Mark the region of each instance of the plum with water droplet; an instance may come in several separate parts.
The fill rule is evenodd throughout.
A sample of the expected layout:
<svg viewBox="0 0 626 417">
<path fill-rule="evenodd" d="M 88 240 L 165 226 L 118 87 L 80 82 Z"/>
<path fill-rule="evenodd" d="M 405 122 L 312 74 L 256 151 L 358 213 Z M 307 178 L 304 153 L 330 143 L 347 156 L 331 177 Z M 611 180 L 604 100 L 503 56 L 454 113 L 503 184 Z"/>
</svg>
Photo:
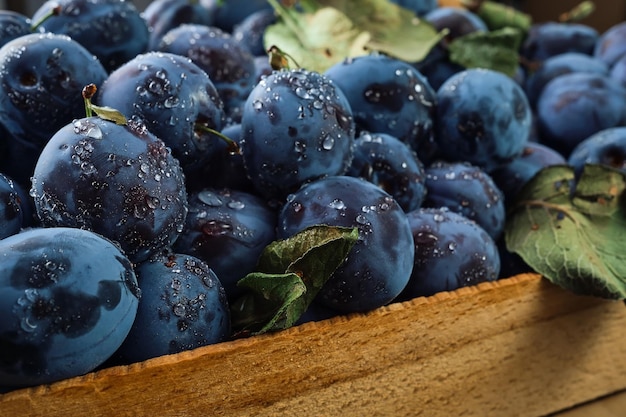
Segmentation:
<svg viewBox="0 0 626 417">
<path fill-rule="evenodd" d="M 132 122 L 120 125 L 95 116 L 76 120 L 59 130 L 50 140 L 39 156 L 34 172 L 30 194 L 34 199 L 37 214 L 44 226 L 56 226 L 75 227 L 92 230 L 118 243 L 134 263 L 145 260 L 153 253 L 172 244 L 182 230 L 187 212 L 187 197 L 183 172 L 178 162 L 163 142 L 148 131 L 145 125 Z"/>
<path fill-rule="evenodd" d="M 399 298 L 404 300 L 422 296 L 429 296 L 442 291 L 451 291 L 483 282 L 497 280 L 500 272 L 500 259 L 497 245 L 487 232 L 475 222 L 458 213 L 453 212 L 446 208 L 423 208 L 407 213 L 408 219 L 414 240 L 414 264 L 409 282 Z"/>
<path fill-rule="evenodd" d="M 329 308 L 342 312 L 364 312 L 387 304 L 394 300 L 405 287 L 410 277 L 414 259 L 413 236 L 405 213 L 393 197 L 379 187 L 363 179 L 347 176 L 331 176 L 308 183 L 288 197 L 279 214 L 277 236 L 282 239 L 292 236 L 310 226 L 320 224 L 358 228 L 359 236 L 357 242 L 344 261 L 317 294 L 316 301 Z"/>
<path fill-rule="evenodd" d="M 322 74 L 302 69 L 276 71 L 259 82 L 250 93 L 244 106 L 241 128 L 243 158 L 247 173 L 259 194 L 271 199 L 283 200 L 286 195 L 296 190 L 304 183 L 325 176 L 344 174 L 352 161 L 355 127 L 351 107 L 342 91 L 328 78 Z"/>
<path fill-rule="evenodd" d="M 452 211 L 463 215 L 471 220 L 476 221 L 495 241 L 501 236 L 504 230 L 506 217 L 504 197 L 502 192 L 497 186 L 490 175 L 480 168 L 464 162 L 451 163 L 437 162 L 426 168 L 426 197 L 424 201 L 424 207 L 438 208 L 445 207 Z"/>
<path fill-rule="evenodd" d="M 120 346 L 130 330 L 138 309 L 140 292 L 131 262 L 114 243 L 93 232 L 75 228 L 31 228 L 0 241 L 0 373 L 0 386 L 21 387 L 45 384 L 87 373 L 104 363 Z"/>
<path fill-rule="evenodd" d="M 172 151 L 173 156 L 178 159 L 186 174 L 190 176 L 205 166 L 215 144 L 219 139 L 206 129 L 220 131 L 224 123 L 224 112 L 223 103 L 213 83 L 205 71 L 196 65 L 188 58 L 176 54 L 156 52 L 149 52 L 138 55 L 111 73 L 99 89 L 97 101 L 100 105 L 116 109 L 126 117 L 144 123 L 150 132 L 162 140 Z"/>
<path fill-rule="evenodd" d="M 13 180 L 0 172 L 0 239 L 7 237 L 14 234 L 18 233 L 27 221 L 26 217 L 28 210 L 26 201 L 22 201 L 22 197 L 18 188 L 19 186 L 12 181 Z"/>
<path fill-rule="evenodd" d="M 217 275 L 224 286 L 228 297 L 231 301 L 243 292 L 236 284 L 238 280 L 254 270 L 261 252 L 276 238 L 277 213 L 275 209 L 269 207 L 264 200 L 252 194 L 237 190 L 207 188 L 189 195 L 189 212 L 182 232 L 174 244 L 175 251 L 192 255 L 206 262 Z"/>
<path fill-rule="evenodd" d="M 31 27 L 32 23 L 30 18 L 20 13 L 9 10 L 0 10 L 0 46 L 1 46 L 10 41 L 24 35 L 30 34 L 33 32 Z"/>
<path fill-rule="evenodd" d="M 410 146 L 424 163 L 429 163 L 435 152 L 433 133 L 433 126 L 436 107 L 436 94 L 425 77 L 415 68 L 409 64 L 398 59 L 382 55 L 373 54 L 344 60 L 325 71 L 325 75 L 344 93 L 352 109 L 357 129 L 371 132 L 386 133 L 396 137 Z"/>
<path fill-rule="evenodd" d="M 133 3 L 125 0 L 48 0 L 35 11 L 31 20 L 38 22 L 52 10 L 56 7 L 58 11 L 41 22 L 40 29 L 46 32 L 66 35 L 82 45 L 98 58 L 107 71 L 111 71 L 137 55 L 146 51 L 148 46 L 149 32 L 147 24 Z"/>
<path fill-rule="evenodd" d="M 226 340 L 230 335 L 231 329 L 229 305 L 222 285 L 218 277 L 206 263 L 192 256 L 164 251 L 137 265 L 135 269 L 141 293 L 141 298 L 134 323 L 127 337 L 113 356 L 114 361 L 127 364 L 137 362 L 164 355 L 173 354 Z"/>
<path fill-rule="evenodd" d="M 388 134 L 363 132 L 355 139 L 354 156 L 351 166 L 346 174 L 362 178 L 377 185 L 394 197 L 400 206 L 407 212 L 417 209 L 422 205 L 426 192 L 426 175 L 423 164 L 418 158 L 416 154 L 407 144 Z"/>
<path fill-rule="evenodd" d="M 167 32 L 163 37 L 156 50 L 187 57 L 206 72 L 215 86 L 224 104 L 225 112 L 233 122 L 239 122 L 241 117 L 241 107 L 255 84 L 255 70 L 254 57 L 247 48 L 239 43 L 231 34 L 216 27 L 196 24 L 183 24 Z"/>
</svg>

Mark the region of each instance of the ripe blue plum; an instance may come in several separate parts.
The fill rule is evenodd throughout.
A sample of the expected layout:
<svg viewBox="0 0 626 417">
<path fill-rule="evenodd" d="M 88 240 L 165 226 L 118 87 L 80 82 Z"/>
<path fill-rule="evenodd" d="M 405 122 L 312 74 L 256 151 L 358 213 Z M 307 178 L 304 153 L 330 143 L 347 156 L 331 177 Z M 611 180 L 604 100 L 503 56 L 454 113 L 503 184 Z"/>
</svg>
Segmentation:
<svg viewBox="0 0 626 417">
<path fill-rule="evenodd" d="M 264 44 L 264 33 L 266 28 L 276 22 L 277 17 L 274 11 L 270 9 L 263 9 L 253 13 L 247 17 L 241 22 L 234 26 L 232 34 L 236 41 L 248 49 L 253 56 L 267 56 L 266 50 Z"/>
<path fill-rule="evenodd" d="M 424 203 L 424 207 L 438 208 L 445 207 L 453 212 L 461 214 L 467 218 L 476 222 L 496 241 L 502 234 L 505 223 L 505 210 L 503 193 L 496 185 L 490 175 L 480 168 L 463 162 L 450 163 L 436 162 L 426 168 L 426 197 Z"/>
<path fill-rule="evenodd" d="M 410 276 L 414 258 L 413 239 L 406 215 L 393 197 L 377 186 L 360 178 L 345 176 L 331 176 L 309 183 L 287 198 L 287 202 L 279 212 L 277 238 L 287 238 L 310 226 L 320 224 L 358 228 L 359 236 L 357 242 L 344 261 L 317 294 L 316 301 L 329 308 L 342 312 L 361 312 L 371 310 L 393 301 L 405 287 Z"/>
<path fill-rule="evenodd" d="M 3 319 L 0 323 L 0 386 L 22 387 L 49 383 L 89 372 L 104 363 L 120 346 L 130 330 L 137 313 L 140 292 L 131 262 L 115 244 L 95 233 L 80 228 L 31 228 L 0 241 L 0 313 Z"/>
<path fill-rule="evenodd" d="M 410 280 L 399 298 L 408 299 L 423 296 L 429 296 L 444 291 L 452 291 L 459 288 L 497 279 L 500 273 L 500 259 L 497 246 L 493 239 L 475 222 L 458 213 L 453 212 L 445 208 L 422 208 L 407 214 L 414 240 L 415 260 Z"/>
<path fill-rule="evenodd" d="M 531 129 L 531 109 L 525 94 L 520 86 L 511 78 L 502 73 L 487 69 L 467 69 L 452 76 L 437 90 L 436 140 L 440 158 L 452 162 L 464 161 L 480 167 L 489 172 L 520 154 L 528 140 Z"/>
<path fill-rule="evenodd" d="M 465 35 L 476 32 L 487 32 L 489 29 L 483 20 L 476 14 L 466 9 L 457 7 L 437 7 L 422 17 L 432 25 L 437 31 L 448 30 L 448 34 L 446 36 L 446 40 L 450 41 Z"/>
<path fill-rule="evenodd" d="M 223 104 L 218 92 L 208 75 L 188 58 L 176 54 L 157 52 L 149 52 L 137 56 L 111 73 L 100 88 L 97 99 L 100 105 L 111 107 L 121 112 L 125 117 L 143 122 L 151 132 L 166 143 L 185 171 L 189 175 L 204 167 L 215 145 L 220 139 L 202 128 L 209 128 L 218 131 L 222 129 L 225 117 Z"/>
<path fill-rule="evenodd" d="M 231 335 L 229 306 L 220 280 L 207 264 L 192 256 L 165 251 L 137 265 L 135 270 L 141 291 L 141 298 L 134 323 L 128 335 L 114 356 L 114 360 L 125 364 L 137 362 L 164 355 L 177 353 L 199 347 L 224 341 Z"/>
<path fill-rule="evenodd" d="M 20 13 L 9 10 L 0 10 L 0 47 L 6 43 L 18 37 L 29 34 L 33 32 L 31 28 L 32 22 L 30 18 Z"/>
<path fill-rule="evenodd" d="M 567 163 L 574 168 L 575 173 L 578 178 L 581 175 L 585 164 L 603 164 L 614 168 L 626 173 L 626 126 L 620 126 L 599 131 L 579 143 L 573 150 L 569 156 Z"/>
<path fill-rule="evenodd" d="M 594 56 L 611 67 L 623 56 L 626 54 L 626 21 L 614 25 L 601 34 L 595 45 L 593 52 Z"/>
<path fill-rule="evenodd" d="M 146 51 L 148 46 L 149 32 L 147 24 L 133 3 L 129 1 L 111 0 L 48 0 L 35 11 L 31 20 L 38 22 L 54 8 L 59 7 L 59 12 L 55 13 L 40 24 L 42 31 L 67 35 L 83 46 L 98 58 L 107 71 L 111 71 L 137 55 Z"/>
<path fill-rule="evenodd" d="M 235 26 L 257 11 L 264 10 L 273 10 L 271 5 L 265 0 L 231 0 L 227 1 L 213 0 L 199 0 L 201 5 L 214 13 L 214 24 L 221 29 L 227 32 L 232 32 Z"/>
<path fill-rule="evenodd" d="M 491 172 L 490 176 L 504 195 L 505 206 L 510 207 L 521 189 L 535 174 L 545 167 L 553 165 L 565 165 L 567 162 L 561 154 L 553 149 L 539 143 L 533 142 L 529 142 L 524 148 L 521 154 L 505 165 Z"/>
<path fill-rule="evenodd" d="M 242 290 L 236 285 L 238 280 L 254 270 L 260 255 L 264 248 L 276 239 L 277 212 L 266 204 L 261 198 L 243 191 L 205 188 L 206 189 L 189 195 L 189 213 L 183 230 L 173 247 L 175 251 L 192 255 L 207 263 L 219 277 L 229 299 L 233 300 L 241 294 Z"/>
<path fill-rule="evenodd" d="M 147 5 L 145 9 L 142 13 L 142 17 L 146 20 L 150 33 L 147 49 L 147 51 L 154 51 L 157 49 L 162 37 L 172 29 L 182 24 L 198 24 L 210 26 L 214 21 L 214 10 L 205 7 L 196 0 L 152 0 Z"/>
<path fill-rule="evenodd" d="M 0 50 L 0 122 L 11 136 L 11 140 L 17 140 L 32 146 L 37 154 L 55 132 L 75 119 L 85 116 L 85 109 L 81 97 L 83 86 L 93 83 L 99 86 L 109 75 L 96 57 L 76 41 L 65 35 L 46 33 L 33 33 L 15 39 L 5 44 Z"/>
<path fill-rule="evenodd" d="M 545 86 L 537 103 L 537 124 L 540 142 L 554 149 L 567 158 L 571 152 L 581 141 L 595 133 L 605 129 L 622 125 L 626 122 L 626 89 L 607 75 L 588 73 L 571 73 L 557 76 Z"/>
<path fill-rule="evenodd" d="M 614 63 L 609 72 L 609 76 L 614 80 L 621 84 L 622 86 L 626 87 L 626 54 L 625 54 Z"/>
<path fill-rule="evenodd" d="M 449 50 L 440 42 L 432 48 L 424 59 L 413 64 L 417 70 L 425 76 L 433 89 L 437 91 L 445 81 L 453 75 L 466 69 L 464 67 L 451 61 L 449 57 Z"/>
<path fill-rule="evenodd" d="M 535 108 L 539 97 L 543 89 L 548 82 L 560 75 L 575 72 L 587 72 L 605 75 L 609 73 L 608 66 L 601 61 L 587 54 L 576 52 L 570 52 L 557 55 L 546 59 L 527 79 L 524 88 L 531 107 Z"/>
<path fill-rule="evenodd" d="M 328 78 L 322 74 L 302 69 L 276 71 L 259 82 L 251 92 L 244 106 L 241 127 L 243 160 L 248 174 L 258 193 L 269 199 L 282 201 L 286 195 L 298 189 L 304 182 L 331 175 L 344 174 L 352 161 L 355 126 L 350 105 L 342 91 Z"/>
<path fill-rule="evenodd" d="M 389 0 L 392 2 L 398 4 L 398 5 L 414 12 L 418 16 L 424 16 L 424 15 L 438 7 L 438 0 Z"/>
<path fill-rule="evenodd" d="M 346 96 L 353 113 L 357 129 L 371 132 L 386 133 L 396 137 L 407 144 L 417 152 L 418 158 L 427 165 L 434 151 L 433 126 L 436 107 L 436 94 L 424 76 L 410 64 L 387 56 L 374 54 L 345 60 L 329 68 L 325 74 Z"/>
<path fill-rule="evenodd" d="M 571 52 L 575 52 L 592 55 L 596 44 L 600 36 L 597 30 L 590 26 L 579 23 L 571 23 L 548 21 L 533 24 L 530 29 L 520 49 L 520 53 L 529 61 L 543 61 L 553 56 L 564 53 Z"/>
<path fill-rule="evenodd" d="M 130 122 L 126 125 L 120 125 L 94 116 L 77 120 L 60 129 L 50 140 L 41 153 L 33 174 L 31 191 L 38 216 L 44 226 L 80 227 L 94 231 L 118 243 L 133 262 L 145 260 L 153 253 L 172 244 L 182 230 L 187 212 L 187 197 L 182 169 L 163 142 L 148 131 L 145 125 Z"/>
<path fill-rule="evenodd" d="M 415 153 L 407 144 L 389 134 L 362 132 L 355 140 L 354 157 L 351 166 L 346 175 L 362 178 L 377 185 L 390 194 L 406 212 L 419 208 L 424 200 L 426 192 L 426 176 L 423 165 Z"/>
<path fill-rule="evenodd" d="M 0 174 L 0 239 L 4 238 L 17 233 L 20 231 L 25 222 L 25 210 L 16 184 L 7 176 Z"/>
<path fill-rule="evenodd" d="M 225 112 L 233 122 L 239 122 L 241 115 L 241 108 L 255 83 L 255 67 L 253 55 L 230 34 L 216 27 L 212 27 L 196 24 L 183 24 L 165 33 L 156 50 L 188 57 L 208 74 L 224 104 Z"/>
</svg>

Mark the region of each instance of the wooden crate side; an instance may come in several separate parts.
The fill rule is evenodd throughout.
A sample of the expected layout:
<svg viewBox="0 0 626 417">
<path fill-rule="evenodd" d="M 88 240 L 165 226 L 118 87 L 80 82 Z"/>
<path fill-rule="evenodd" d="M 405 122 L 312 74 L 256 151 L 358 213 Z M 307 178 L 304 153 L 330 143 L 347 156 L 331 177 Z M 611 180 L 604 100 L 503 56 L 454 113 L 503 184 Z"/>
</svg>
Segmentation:
<svg viewBox="0 0 626 417">
<path fill-rule="evenodd" d="M 468 415 L 539 416 L 626 388 L 626 349 L 623 330 L 626 323 L 626 309 L 622 303 L 577 296 L 550 284 L 536 275 L 524 275 L 497 282 L 391 305 L 367 314 L 342 317 L 318 323 L 310 323 L 275 334 L 229 342 L 155 359 L 126 367 L 116 367 L 47 386 L 17 391 L 0 396 L 0 415 L 18 415 L 64 416 L 68 414 L 132 416 L 139 415 L 179 416 L 224 415 L 355 415 Z"/>
</svg>

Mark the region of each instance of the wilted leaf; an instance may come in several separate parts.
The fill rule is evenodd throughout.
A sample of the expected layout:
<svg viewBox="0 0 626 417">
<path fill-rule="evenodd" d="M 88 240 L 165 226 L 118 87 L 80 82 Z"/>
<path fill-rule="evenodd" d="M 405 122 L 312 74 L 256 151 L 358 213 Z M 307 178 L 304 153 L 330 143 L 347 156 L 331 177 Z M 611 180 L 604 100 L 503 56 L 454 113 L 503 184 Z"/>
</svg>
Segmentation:
<svg viewBox="0 0 626 417">
<path fill-rule="evenodd" d="M 494 70 L 513 76 L 517 70 L 519 59 L 518 51 L 523 37 L 522 33 L 518 30 L 513 28 L 503 28 L 503 29 L 487 32 L 474 32 L 454 39 L 449 45 L 450 60 L 466 68 L 486 68 Z"/>
<path fill-rule="evenodd" d="M 607 298 L 626 299 L 626 252 L 624 248 L 624 237 L 626 233 L 626 193 L 626 175 L 616 170 L 600 165 L 587 165 L 574 189 L 575 179 L 573 168 L 568 166 L 554 166 L 543 169 L 522 190 L 510 213 L 505 232 L 506 244 L 508 249 L 519 254 L 529 266 L 553 282 L 574 292 Z"/>
<path fill-rule="evenodd" d="M 99 117 L 102 119 L 113 122 L 119 125 L 126 125 L 127 121 L 126 117 L 119 111 L 110 107 L 104 106 L 99 106 L 92 104 L 90 106 L 92 111 Z"/>
<path fill-rule="evenodd" d="M 485 22 L 490 31 L 502 29 L 508 27 L 519 29 L 523 34 L 527 33 L 531 26 L 533 21 L 531 16 L 511 6 L 493 1 L 471 0 L 462 0 L 463 5 L 477 15 Z"/>
<path fill-rule="evenodd" d="M 310 227 L 287 239 L 274 242 L 266 247 L 259 260 L 257 270 L 239 281 L 238 285 L 250 290 L 232 305 L 233 327 L 238 331 L 250 331 L 256 334 L 283 329 L 293 326 L 308 307 L 322 287 L 334 272 L 343 262 L 358 238 L 358 229 L 320 225 Z"/>
</svg>

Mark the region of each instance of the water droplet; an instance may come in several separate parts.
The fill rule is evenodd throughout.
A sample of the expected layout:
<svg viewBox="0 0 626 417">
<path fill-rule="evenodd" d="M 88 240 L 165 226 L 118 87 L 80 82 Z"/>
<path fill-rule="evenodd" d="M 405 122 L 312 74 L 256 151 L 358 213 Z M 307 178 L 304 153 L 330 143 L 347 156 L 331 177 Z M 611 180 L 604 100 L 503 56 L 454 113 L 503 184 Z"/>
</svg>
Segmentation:
<svg viewBox="0 0 626 417">
<path fill-rule="evenodd" d="M 216 193 L 206 190 L 202 191 L 198 194 L 198 199 L 204 203 L 212 207 L 219 207 L 223 205 L 223 201 L 222 200 Z"/>
<path fill-rule="evenodd" d="M 205 235 L 210 236 L 220 236 L 228 234 L 232 229 L 232 225 L 230 224 L 215 220 L 212 220 L 207 222 L 202 225 L 202 231 Z"/>
<path fill-rule="evenodd" d="M 20 322 L 20 328 L 26 332 L 30 333 L 34 332 L 37 327 L 37 324 L 31 322 L 29 317 L 23 317 Z"/>
<path fill-rule="evenodd" d="M 360 224 L 364 225 L 368 223 L 367 217 L 361 214 L 359 214 L 355 219 L 355 221 L 359 224 Z"/>
<path fill-rule="evenodd" d="M 344 202 L 340 199 L 336 198 L 337 199 L 332 200 L 329 204 L 330 207 L 338 210 L 342 210 L 346 208 L 346 206 Z"/>
<path fill-rule="evenodd" d="M 455 242 L 451 242 L 448 244 L 448 248 L 450 251 L 454 251 L 456 249 L 457 245 Z"/>
<path fill-rule="evenodd" d="M 335 142 L 334 138 L 329 135 L 325 137 L 322 142 L 322 147 L 324 150 L 328 150 L 328 151 L 333 149 Z"/>
<path fill-rule="evenodd" d="M 227 206 L 232 209 L 236 210 L 240 210 L 244 208 L 245 208 L 245 203 L 241 201 L 237 200 L 232 200 L 227 203 Z"/>
<path fill-rule="evenodd" d="M 262 110 L 262 109 L 264 106 L 262 101 L 258 100 L 254 100 L 252 104 L 253 108 L 258 111 Z"/>
<path fill-rule="evenodd" d="M 439 213 L 435 213 L 433 216 L 433 220 L 437 222 L 441 222 L 445 220 L 445 219 L 443 215 Z"/>
<path fill-rule="evenodd" d="M 185 317 L 186 313 L 186 307 L 184 304 L 180 303 L 177 303 L 173 305 L 173 313 L 178 317 Z"/>
</svg>

